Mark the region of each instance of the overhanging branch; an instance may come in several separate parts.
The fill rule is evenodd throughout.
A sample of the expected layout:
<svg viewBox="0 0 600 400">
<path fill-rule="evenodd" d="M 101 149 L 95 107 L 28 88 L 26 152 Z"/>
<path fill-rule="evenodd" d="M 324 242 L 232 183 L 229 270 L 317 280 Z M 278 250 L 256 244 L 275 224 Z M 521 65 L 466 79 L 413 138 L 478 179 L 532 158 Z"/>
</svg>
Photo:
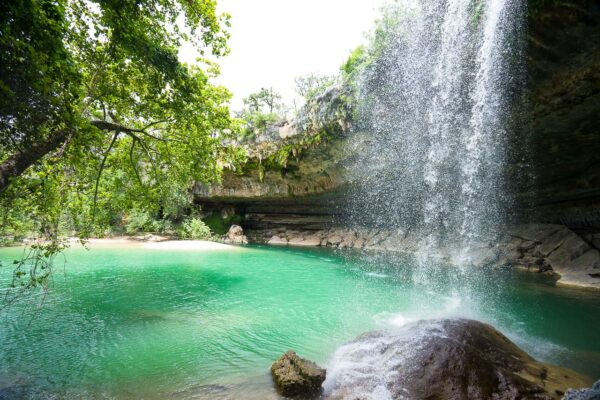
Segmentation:
<svg viewBox="0 0 600 400">
<path fill-rule="evenodd" d="M 59 148 L 71 135 L 73 131 L 67 130 L 63 130 L 55 133 L 49 137 L 31 144 L 27 146 L 23 146 L 23 149 L 18 151 L 0 164 L 0 194 L 6 190 L 13 180 L 19 176 L 29 167 L 40 160 L 45 155 Z"/>
</svg>

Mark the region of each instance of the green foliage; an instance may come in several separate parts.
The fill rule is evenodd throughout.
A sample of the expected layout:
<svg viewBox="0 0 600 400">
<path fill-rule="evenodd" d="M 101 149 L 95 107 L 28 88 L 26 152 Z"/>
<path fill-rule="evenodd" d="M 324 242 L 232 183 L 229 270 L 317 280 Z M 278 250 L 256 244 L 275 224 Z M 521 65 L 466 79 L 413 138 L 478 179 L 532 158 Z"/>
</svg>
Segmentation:
<svg viewBox="0 0 600 400">
<path fill-rule="evenodd" d="M 165 226 L 182 217 L 189 202 L 189 190 L 195 181 L 205 182 L 219 180 L 222 169 L 235 167 L 246 155 L 238 149 L 222 146 L 220 138 L 232 125 L 228 108 L 229 92 L 211 82 L 218 69 L 212 62 L 201 59 L 196 67 L 183 64 L 177 58 L 178 47 L 185 41 L 192 43 L 201 55 L 219 56 L 226 53 L 228 15 L 217 15 L 215 0 L 15 0 L 0 3 L 0 235 L 9 240 L 31 235 L 57 244 L 61 234 L 104 235 L 134 210 L 144 210 L 153 217 L 150 227 L 137 223 L 144 230 Z M 24 263 L 34 269 L 36 257 Z M 48 249 L 60 250 L 60 246 L 48 245 Z"/>
<path fill-rule="evenodd" d="M 188 239 L 199 239 L 197 240 L 206 239 L 211 239 L 213 235 L 209 226 L 199 218 L 190 217 L 184 220 L 179 231 L 180 237 Z"/>
<path fill-rule="evenodd" d="M 475 26 L 479 23 L 483 15 L 485 8 L 485 1 L 483 0 L 473 0 L 470 4 L 471 23 Z"/>
<path fill-rule="evenodd" d="M 243 127 L 240 131 L 239 137 L 242 139 L 252 139 L 257 135 L 266 132 L 268 127 L 283 119 L 285 114 L 285 109 L 281 101 L 281 95 L 274 91 L 273 88 L 261 88 L 261 90 L 251 94 L 244 99 L 244 108 L 238 114 L 238 118 L 241 120 Z"/>
<path fill-rule="evenodd" d="M 231 159 L 230 149 L 223 148 L 213 134 L 228 128 L 231 122 L 226 104 L 230 93 L 210 83 L 213 66 L 208 64 L 207 71 L 181 64 L 177 58 L 177 49 L 183 40 L 192 41 L 200 51 L 220 55 L 227 51 L 221 24 L 227 25 L 227 16 L 218 17 L 213 0 L 181 1 L 152 0 L 134 1 L 77 0 L 65 1 L 22 0 L 4 3 L 0 8 L 0 92 L 0 163 L 39 144 L 49 147 L 40 157 L 32 154 L 29 169 L 10 177 L 10 185 L 2 195 L 4 199 L 19 199 L 39 178 L 56 181 L 54 187 L 68 187 L 63 210 L 75 207 L 80 214 L 74 224 L 80 226 L 84 216 L 96 225 L 102 228 L 116 218 L 119 213 L 143 203 L 169 208 L 168 213 L 178 214 L 185 199 L 185 193 L 194 180 L 205 181 L 218 179 L 221 167 L 215 162 L 222 156 Z M 175 22 L 183 15 L 184 26 Z"/>
<path fill-rule="evenodd" d="M 8 296 L 9 291 L 3 299 L 8 303 L 15 300 L 25 291 L 39 287 L 46 288 L 53 269 L 53 262 L 56 255 L 66 248 L 66 243 L 59 240 L 46 241 L 40 240 L 36 240 L 26 249 L 22 257 L 18 260 L 14 260 L 12 264 L 13 270 L 13 278 L 9 286 L 9 290 L 16 291 L 16 295 L 12 297 Z"/>
<path fill-rule="evenodd" d="M 347 79 L 354 77 L 360 70 L 362 66 L 366 60 L 366 56 L 365 47 L 362 45 L 354 49 L 351 53 L 348 58 L 340 68 L 341 71 L 344 77 Z"/>
<path fill-rule="evenodd" d="M 392 2 L 381 9 L 381 18 L 375 22 L 375 27 L 369 35 L 367 46 L 360 46 L 354 49 L 346 61 L 341 67 L 342 76 L 347 84 L 354 86 L 357 80 L 363 71 L 373 66 L 373 64 L 380 60 L 391 43 L 397 42 L 401 43 L 406 34 L 403 30 L 410 29 L 403 25 L 402 21 L 410 19 L 415 11 L 405 4 L 401 2 Z M 477 2 L 480 0 L 473 0 Z"/>
<path fill-rule="evenodd" d="M 147 231 L 151 226 L 152 219 L 148 212 L 134 209 L 127 215 L 126 233 L 131 234 Z"/>
<path fill-rule="evenodd" d="M 337 77 L 329 75 L 319 75 L 312 73 L 306 75 L 300 76 L 295 78 L 296 91 L 300 96 L 304 97 L 307 101 L 313 98 L 324 91 L 335 83 Z"/>
<path fill-rule="evenodd" d="M 281 95 L 273 90 L 272 86 L 271 88 L 261 88 L 260 91 L 251 94 L 243 100 L 244 104 L 248 111 L 253 113 L 274 114 L 283 109 L 283 105 L 281 102 Z"/>
<path fill-rule="evenodd" d="M 35 140 L 47 138 L 55 134 L 55 130 L 77 125 L 77 104 L 84 94 L 81 87 L 82 77 L 78 70 L 73 54 L 69 51 L 64 39 L 69 31 L 64 2 L 58 2 L 27 0 L 4 2 L 0 6 L 0 103 L 0 160 L 4 160 L 7 154 L 19 148 L 33 144 Z"/>
<path fill-rule="evenodd" d="M 258 134 L 266 132 L 267 128 L 272 125 L 281 120 L 282 117 L 277 114 L 265 114 L 258 112 L 252 112 L 244 111 L 238 116 L 245 122 L 245 127 L 242 131 L 240 135 L 242 139 L 252 139 Z"/>
<path fill-rule="evenodd" d="M 227 233 L 229 229 L 232 224 L 241 224 L 241 217 L 237 215 L 233 215 L 225 218 L 218 214 L 212 214 L 204 219 L 204 221 L 211 231 L 218 235 L 223 235 Z"/>
</svg>

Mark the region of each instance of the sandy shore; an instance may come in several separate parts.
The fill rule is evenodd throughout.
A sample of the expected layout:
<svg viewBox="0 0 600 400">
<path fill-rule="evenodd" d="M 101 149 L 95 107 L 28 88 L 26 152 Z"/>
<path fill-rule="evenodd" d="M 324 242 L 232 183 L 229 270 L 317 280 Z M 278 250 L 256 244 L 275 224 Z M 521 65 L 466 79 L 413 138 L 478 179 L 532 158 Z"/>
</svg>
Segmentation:
<svg viewBox="0 0 600 400">
<path fill-rule="evenodd" d="M 87 245 L 92 248 L 97 247 L 116 247 L 139 248 L 162 250 L 190 250 L 197 251 L 226 250 L 239 250 L 241 247 L 216 242 L 200 240 L 171 240 L 159 237 L 153 237 L 149 239 L 138 237 L 116 237 L 114 238 L 93 238 L 87 240 Z M 71 239 L 73 244 L 77 243 L 78 239 Z"/>
</svg>

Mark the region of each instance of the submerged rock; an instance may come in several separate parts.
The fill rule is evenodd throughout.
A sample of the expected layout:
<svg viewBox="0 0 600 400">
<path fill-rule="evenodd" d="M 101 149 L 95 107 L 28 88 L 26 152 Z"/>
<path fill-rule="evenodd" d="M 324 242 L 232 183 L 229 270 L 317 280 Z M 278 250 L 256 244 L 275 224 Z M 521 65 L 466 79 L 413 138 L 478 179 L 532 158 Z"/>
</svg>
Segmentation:
<svg viewBox="0 0 600 400">
<path fill-rule="evenodd" d="M 289 397 L 310 397 L 318 395 L 322 390 L 322 384 L 326 376 L 326 371 L 313 362 L 300 358 L 294 351 L 288 351 L 271 365 L 271 372 L 276 386 L 282 395 Z"/>
<path fill-rule="evenodd" d="M 325 386 L 327 399 L 438 399 L 461 400 L 492 399 L 560 399 L 568 388 L 588 387 L 591 380 L 575 372 L 536 361 L 490 325 L 471 320 L 459 319 L 423 321 L 406 326 L 402 330 L 392 334 L 378 333 L 367 334 L 341 347 L 335 354 Z"/>
</svg>

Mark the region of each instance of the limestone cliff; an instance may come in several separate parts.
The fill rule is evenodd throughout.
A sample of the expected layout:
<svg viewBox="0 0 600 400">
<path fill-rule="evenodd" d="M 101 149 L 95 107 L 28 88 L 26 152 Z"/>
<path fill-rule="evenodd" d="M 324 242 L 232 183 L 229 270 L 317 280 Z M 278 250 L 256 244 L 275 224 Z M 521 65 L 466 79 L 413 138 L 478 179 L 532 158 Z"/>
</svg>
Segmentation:
<svg viewBox="0 0 600 400">
<path fill-rule="evenodd" d="M 579 232 L 600 232 L 600 6 L 594 1 L 530 1 L 528 43 L 528 126 L 517 128 L 511 140 L 515 148 L 526 146 L 528 150 L 524 160 L 514 160 L 513 173 L 522 174 L 526 168 L 529 172 L 524 188 L 520 188 L 522 218 L 531 222 L 562 223 Z M 304 107 L 297 120 L 280 125 L 250 145 L 250 160 L 245 171 L 225 174 L 221 185 L 196 188 L 197 201 L 210 209 L 222 204 L 237 205 L 243 210 L 253 210 L 259 214 L 268 214 L 270 209 L 279 216 L 285 214 L 308 217 L 312 209 L 315 215 L 336 215 L 343 211 L 335 207 L 339 195 L 349 184 L 345 171 L 369 135 L 352 128 L 352 103 L 347 99 L 353 95 L 347 87 L 339 86 L 328 91 Z"/>
<path fill-rule="evenodd" d="M 582 280 L 597 279 L 600 260 L 596 233 L 600 232 L 600 5 L 597 1 L 531 0 L 527 50 L 528 82 L 524 125 L 515 127 L 510 141 L 515 154 L 509 173 L 525 178 L 525 184 L 515 189 L 518 199 L 515 213 L 517 221 L 541 224 L 560 224 L 573 234 L 580 247 L 564 250 L 569 255 L 559 259 L 562 253 L 542 254 L 543 240 L 533 241 L 532 249 L 524 249 L 521 242 L 506 245 L 505 252 L 516 246 L 511 263 L 540 271 L 553 270 L 570 277 L 567 266 L 575 263 L 582 274 L 568 278 L 576 285 Z M 309 102 L 296 120 L 280 124 L 248 145 L 250 159 L 244 171 L 226 173 L 221 184 L 208 187 L 198 185 L 195 189 L 196 200 L 207 213 L 217 213 L 224 209 L 233 209 L 243 218 L 242 225 L 249 230 L 250 238 L 275 243 L 364 248 L 385 240 L 367 229 L 366 234 L 352 233 L 349 240 L 339 233 L 335 222 L 344 218 L 343 194 L 352 189 L 352 183 L 347 172 L 370 136 L 353 125 L 353 107 L 352 90 L 341 84 Z M 591 257 L 590 272 L 579 264 Z"/>
</svg>

